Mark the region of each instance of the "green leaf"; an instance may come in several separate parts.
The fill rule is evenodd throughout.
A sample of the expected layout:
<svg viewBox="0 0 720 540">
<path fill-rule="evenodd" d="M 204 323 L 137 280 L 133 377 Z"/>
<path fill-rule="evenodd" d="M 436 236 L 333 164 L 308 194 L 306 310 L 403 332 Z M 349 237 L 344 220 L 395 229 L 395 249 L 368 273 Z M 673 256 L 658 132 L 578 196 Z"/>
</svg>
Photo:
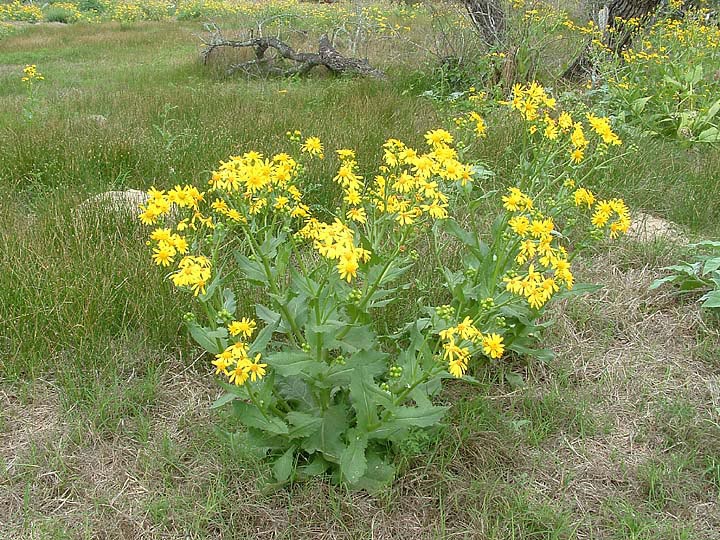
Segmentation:
<svg viewBox="0 0 720 540">
<path fill-rule="evenodd" d="M 373 377 L 377 377 L 386 371 L 387 367 L 386 359 L 389 355 L 384 352 L 376 350 L 363 350 L 355 353 L 347 360 L 344 365 L 334 364 L 328 371 L 325 378 L 328 383 L 334 386 L 349 386 L 355 369 L 362 368 L 368 374 Z"/>
<path fill-rule="evenodd" d="M 226 393 L 217 398 L 210 407 L 212 409 L 220 408 L 228 403 L 232 402 L 233 400 L 238 399 L 238 394 Z"/>
<path fill-rule="evenodd" d="M 330 465 L 320 454 L 316 454 L 313 459 L 312 462 L 307 465 L 298 468 L 298 472 L 302 475 L 309 477 L 323 475 Z"/>
<path fill-rule="evenodd" d="M 351 376 L 350 387 L 350 401 L 356 413 L 357 426 L 364 430 L 368 431 L 370 427 L 377 423 L 377 407 L 369 388 L 374 382 L 372 377 L 363 367 L 359 366 L 354 371 Z"/>
<path fill-rule="evenodd" d="M 554 354 L 551 350 L 547 349 L 537 349 L 531 348 L 524 346 L 517 342 L 513 342 L 512 344 L 508 346 L 508 349 L 518 353 L 522 355 L 529 356 L 543 362 L 549 362 L 554 358 Z"/>
<path fill-rule="evenodd" d="M 289 438 L 302 438 L 310 436 L 319 429 L 323 419 L 318 415 L 312 415 L 296 411 L 292 411 L 287 414 L 287 421 L 293 426 L 289 432 Z"/>
<path fill-rule="evenodd" d="M 314 298 L 319 288 L 319 284 L 310 278 L 300 273 L 295 267 L 291 266 L 289 271 L 290 272 L 292 287 L 302 295 L 308 298 Z"/>
<path fill-rule="evenodd" d="M 270 354 L 265 359 L 268 365 L 272 367 L 279 375 L 286 377 L 296 376 L 301 373 L 307 376 L 312 376 L 318 373 L 322 368 L 322 364 L 309 354 L 303 351 L 279 351 Z"/>
<path fill-rule="evenodd" d="M 234 412 L 240 422 L 245 426 L 254 428 L 274 434 L 287 435 L 289 432 L 288 427 L 283 421 L 276 417 L 268 415 L 267 417 L 263 416 L 262 412 L 254 405 L 246 403 L 242 401 L 237 400 L 233 402 Z"/>
<path fill-rule="evenodd" d="M 222 327 L 215 330 L 201 326 L 195 321 L 187 321 L 186 324 L 193 339 L 206 351 L 213 354 L 218 354 L 222 352 L 226 346 L 227 332 L 226 328 Z"/>
<path fill-rule="evenodd" d="M 279 458 L 275 462 L 272 467 L 273 475 L 279 482 L 284 483 L 290 479 L 294 466 L 294 457 L 295 447 L 291 447 Z"/>
<path fill-rule="evenodd" d="M 592 293 L 602 289 L 602 285 L 586 283 L 576 283 L 571 290 L 563 290 L 554 295 L 555 299 L 573 298 L 579 296 Z"/>
<path fill-rule="evenodd" d="M 234 315 L 236 311 L 237 307 L 236 298 L 234 292 L 228 288 L 223 289 L 223 309 Z"/>
<path fill-rule="evenodd" d="M 279 324 L 281 318 L 280 314 L 261 304 L 256 304 L 256 314 L 258 318 L 264 321 L 269 324 Z"/>
<path fill-rule="evenodd" d="M 344 337 L 340 340 L 331 340 L 332 345 L 339 346 L 344 352 L 352 354 L 353 353 L 364 350 L 371 350 L 375 344 L 376 340 L 376 336 L 369 326 L 365 325 L 360 326 L 354 326 L 349 329 Z"/>
<path fill-rule="evenodd" d="M 393 417 L 393 421 L 406 426 L 429 427 L 437 424 L 444 416 L 449 407 L 443 406 L 426 405 L 421 407 L 400 407 L 395 410 Z"/>
<path fill-rule="evenodd" d="M 707 274 L 715 271 L 720 269 L 720 257 L 713 257 L 715 258 L 710 258 L 705 261 L 703 268 L 703 274 Z"/>
<path fill-rule="evenodd" d="M 263 266 L 259 261 L 251 260 L 240 252 L 235 251 L 234 256 L 239 270 L 244 278 L 253 283 L 268 286 L 268 279 Z"/>
<path fill-rule="evenodd" d="M 348 447 L 343 451 L 340 462 L 340 468 L 343 475 L 349 483 L 354 484 L 364 475 L 367 469 L 367 462 L 365 452 L 368 443 L 367 434 L 359 430 L 351 429 L 348 433 Z"/>
<path fill-rule="evenodd" d="M 338 464 L 346 447 L 342 440 L 342 436 L 349 428 L 349 421 L 346 409 L 340 405 L 334 405 L 325 410 L 322 416 L 322 422 L 319 430 L 304 440 L 302 444 L 302 448 L 310 453 L 318 451 L 322 453 L 324 458 Z"/>
<path fill-rule="evenodd" d="M 516 373 L 512 372 L 505 372 L 505 378 L 512 388 L 523 388 L 525 385 L 525 383 L 522 376 Z"/>
<path fill-rule="evenodd" d="M 395 475 L 395 471 L 393 466 L 388 464 L 378 455 L 374 452 L 367 450 L 366 455 L 367 465 L 365 474 L 352 486 L 357 489 L 364 489 L 371 493 L 376 493 L 392 483 Z"/>
<path fill-rule="evenodd" d="M 720 308 L 720 291 L 715 290 L 711 292 L 707 295 L 705 300 L 701 306 L 705 308 Z"/>
<path fill-rule="evenodd" d="M 704 130 L 698 135 L 697 140 L 698 142 L 711 143 L 720 142 L 720 130 L 716 127 L 711 127 Z"/>
<path fill-rule="evenodd" d="M 267 324 L 259 333 L 249 348 L 248 353 L 249 355 L 253 355 L 259 352 L 263 352 L 272 338 L 273 333 L 277 330 L 277 321 Z"/>
<path fill-rule="evenodd" d="M 675 275 L 671 275 L 665 277 L 654 280 L 650 286 L 649 285 L 649 290 L 653 290 L 657 288 L 666 283 L 670 283 L 678 279 L 680 277 Z"/>
</svg>

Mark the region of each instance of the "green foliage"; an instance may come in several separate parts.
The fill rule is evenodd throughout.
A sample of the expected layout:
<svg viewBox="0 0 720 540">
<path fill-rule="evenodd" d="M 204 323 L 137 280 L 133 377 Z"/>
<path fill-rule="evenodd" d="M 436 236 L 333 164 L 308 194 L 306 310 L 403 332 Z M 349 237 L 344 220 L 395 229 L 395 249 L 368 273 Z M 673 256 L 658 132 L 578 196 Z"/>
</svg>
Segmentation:
<svg viewBox="0 0 720 540">
<path fill-rule="evenodd" d="M 687 145 L 703 143 L 720 144 L 720 80 L 717 69 L 720 58 L 720 31 L 708 21 L 706 9 L 690 9 L 679 19 L 662 17 L 642 34 L 637 37 L 635 46 L 623 52 L 620 58 L 605 55 L 600 65 L 605 82 L 599 92 L 606 95 L 608 105 L 629 128 L 640 134 L 677 140 Z"/>
<path fill-rule="evenodd" d="M 689 261 L 663 268 L 673 273 L 657 280 L 651 284 L 650 289 L 655 289 L 666 283 L 671 283 L 683 294 L 701 294 L 699 299 L 702 307 L 718 311 L 720 307 L 720 242 L 714 241 L 704 241 L 688 246 L 699 251 Z"/>
</svg>

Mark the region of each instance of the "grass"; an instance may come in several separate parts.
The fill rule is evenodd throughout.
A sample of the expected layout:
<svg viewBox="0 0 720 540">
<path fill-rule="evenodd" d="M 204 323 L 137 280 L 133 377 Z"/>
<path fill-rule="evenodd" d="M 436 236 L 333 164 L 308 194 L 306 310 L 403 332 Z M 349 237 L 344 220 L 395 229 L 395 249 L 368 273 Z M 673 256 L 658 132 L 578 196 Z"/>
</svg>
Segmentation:
<svg viewBox="0 0 720 540">
<path fill-rule="evenodd" d="M 208 409 L 219 391 L 182 327 L 184 302 L 149 264 L 143 230 L 128 217 L 76 210 L 87 197 L 111 189 L 166 187 L 192 180 L 202 182 L 219 160 L 250 147 L 267 153 L 288 149 L 287 129 L 318 135 L 330 146 L 355 148 L 367 176 L 384 140 L 391 136 L 419 145 L 426 130 L 443 124 L 446 111 L 420 96 L 422 78 L 388 60 L 388 83 L 317 75 L 292 80 L 229 78 L 197 61 L 196 23 L 162 23 L 44 26 L 20 29 L 0 42 L 0 388 L 0 529 L 7 538 L 268 538 L 711 539 L 720 535 L 720 421 L 717 408 L 718 331 L 692 304 L 680 303 L 665 290 L 648 292 L 650 282 L 682 253 L 680 246 L 625 241 L 611 254 L 581 260 L 583 280 L 608 283 L 602 292 L 561 305 L 547 339 L 557 358 L 548 364 L 520 363 L 508 366 L 526 382 L 512 387 L 491 368 L 477 368 L 478 387 L 451 383 L 441 398 L 454 406 L 446 428 L 405 440 L 395 459 L 401 473 L 394 487 L 374 497 L 317 481 L 269 493 L 262 486 L 270 471 L 254 455 L 223 433 L 235 429 L 231 420 Z M 707 150 L 680 148 L 669 142 L 642 141 L 635 153 L 617 162 L 594 182 L 596 188 L 625 197 L 634 208 L 675 221 L 692 236 L 720 235 L 720 156 Z M 493 167 L 497 175 L 483 187 L 494 189 L 512 182 L 514 132 L 490 120 L 490 135 L 474 156 Z M 36 63 L 45 76 L 34 122 L 23 122 L 20 73 L 25 63 Z M 314 202 L 332 202 L 330 159 L 312 165 L 310 195 Z M 434 277 L 421 270 L 418 279 L 431 284 Z"/>
</svg>

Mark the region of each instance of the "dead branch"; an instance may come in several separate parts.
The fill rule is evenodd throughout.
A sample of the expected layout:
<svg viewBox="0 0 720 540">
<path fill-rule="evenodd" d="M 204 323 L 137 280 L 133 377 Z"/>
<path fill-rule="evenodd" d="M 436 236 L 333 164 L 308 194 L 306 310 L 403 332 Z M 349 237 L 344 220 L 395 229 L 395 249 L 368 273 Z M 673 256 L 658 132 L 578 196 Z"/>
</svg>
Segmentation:
<svg viewBox="0 0 720 540">
<path fill-rule="evenodd" d="M 316 66 L 323 66 L 335 74 L 346 73 L 352 73 L 381 79 L 385 79 L 385 73 L 371 66 L 367 60 L 345 57 L 333 47 L 327 35 L 323 35 L 320 39 L 317 53 L 299 52 L 278 38 L 261 36 L 257 37 L 251 36 L 245 39 L 237 40 L 226 39 L 216 27 L 209 38 L 201 40 L 206 45 L 201 54 L 204 63 L 207 63 L 210 56 L 216 49 L 227 47 L 234 48 L 254 48 L 255 59 L 237 64 L 231 65 L 228 69 L 228 74 L 239 70 L 248 71 L 252 69 L 261 69 L 272 74 L 284 76 L 306 73 Z M 278 58 L 295 62 L 293 67 L 281 67 L 276 64 Z M 275 56 L 265 55 L 271 49 L 275 51 Z"/>
</svg>

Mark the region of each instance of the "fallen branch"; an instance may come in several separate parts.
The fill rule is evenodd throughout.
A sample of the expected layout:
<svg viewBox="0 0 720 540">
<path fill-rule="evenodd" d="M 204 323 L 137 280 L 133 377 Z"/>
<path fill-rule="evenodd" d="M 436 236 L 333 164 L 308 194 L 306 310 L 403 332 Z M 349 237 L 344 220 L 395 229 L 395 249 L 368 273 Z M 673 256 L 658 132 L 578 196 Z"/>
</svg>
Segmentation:
<svg viewBox="0 0 720 540">
<path fill-rule="evenodd" d="M 318 53 L 299 52 L 276 37 L 252 37 L 242 40 L 231 40 L 224 38 L 217 29 L 209 39 L 203 40 L 206 46 L 202 53 L 203 62 L 207 63 L 209 57 L 216 49 L 225 47 L 236 48 L 254 48 L 255 59 L 232 65 L 228 68 L 228 74 L 239 70 L 248 71 L 252 69 L 261 69 L 272 74 L 284 76 L 306 73 L 316 66 L 323 66 L 335 74 L 350 73 L 382 79 L 386 77 L 382 71 L 372 67 L 365 59 L 349 58 L 344 56 L 332 46 L 326 34 L 319 39 Z M 297 63 L 291 67 L 279 67 L 275 62 L 279 58 Z M 276 51 L 276 56 L 265 56 L 269 49 Z"/>
</svg>

